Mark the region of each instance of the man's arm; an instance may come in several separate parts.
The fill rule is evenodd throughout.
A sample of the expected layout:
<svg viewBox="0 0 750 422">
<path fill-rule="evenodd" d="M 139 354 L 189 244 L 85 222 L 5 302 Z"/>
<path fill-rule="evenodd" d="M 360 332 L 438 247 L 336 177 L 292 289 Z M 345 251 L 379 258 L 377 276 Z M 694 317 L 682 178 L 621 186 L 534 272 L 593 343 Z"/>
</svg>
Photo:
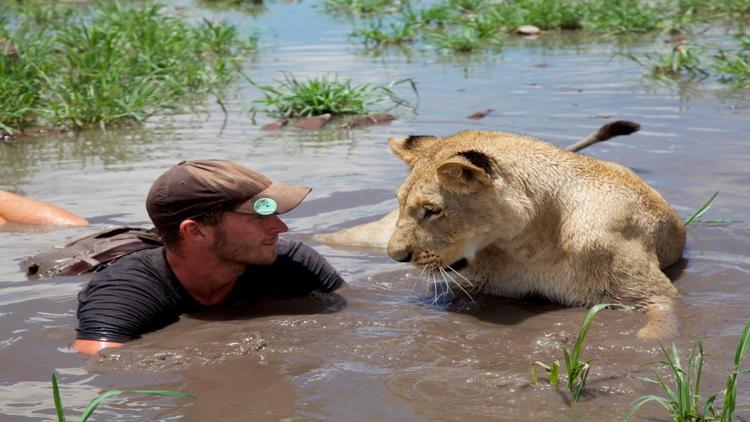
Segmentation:
<svg viewBox="0 0 750 422">
<path fill-rule="evenodd" d="M 4 191 L 0 191 L 0 224 L 7 222 L 14 222 L 26 224 L 49 225 L 62 225 L 85 226 L 89 224 L 86 220 L 64 209 L 48 203 L 21 196 L 16 194 Z"/>
<path fill-rule="evenodd" d="M 92 355 L 96 354 L 100 350 L 106 348 L 119 347 L 123 346 L 125 343 L 112 342 L 108 341 L 86 340 L 78 339 L 73 343 L 73 348 L 80 353 L 88 355 Z"/>
<path fill-rule="evenodd" d="M 172 290 L 170 279 L 164 279 L 162 273 L 154 262 L 163 260 L 162 249 L 156 249 L 132 253 L 122 258 L 100 272 L 95 273 L 93 278 L 78 295 L 77 326 L 77 340 L 74 344 L 74 348 L 83 353 L 94 353 L 104 347 L 115 347 L 139 338 L 144 334 L 164 327 L 178 320 L 183 311 L 181 298 L 178 292 Z"/>
</svg>

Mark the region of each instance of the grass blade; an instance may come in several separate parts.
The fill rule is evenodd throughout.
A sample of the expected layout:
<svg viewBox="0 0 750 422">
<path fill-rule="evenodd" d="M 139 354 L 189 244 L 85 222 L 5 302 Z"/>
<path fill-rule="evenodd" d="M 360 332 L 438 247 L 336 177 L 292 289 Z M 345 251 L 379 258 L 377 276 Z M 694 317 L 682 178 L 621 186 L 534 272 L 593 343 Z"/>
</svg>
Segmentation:
<svg viewBox="0 0 750 422">
<path fill-rule="evenodd" d="M 717 191 L 693 214 L 686 219 L 684 223 L 684 227 L 688 225 L 697 219 L 705 213 L 710 207 L 710 205 L 719 193 L 719 191 Z"/>
<path fill-rule="evenodd" d="M 83 414 L 79 422 L 86 422 L 91 415 L 96 409 L 102 400 L 122 394 L 124 392 L 121 390 L 111 390 L 97 396 L 91 400 L 85 409 Z"/>
<path fill-rule="evenodd" d="M 58 422 L 65 422 L 65 418 L 63 408 L 59 391 L 59 387 L 55 373 L 53 371 L 52 377 L 52 381 L 53 397 L 57 415 L 58 419 Z"/>
</svg>

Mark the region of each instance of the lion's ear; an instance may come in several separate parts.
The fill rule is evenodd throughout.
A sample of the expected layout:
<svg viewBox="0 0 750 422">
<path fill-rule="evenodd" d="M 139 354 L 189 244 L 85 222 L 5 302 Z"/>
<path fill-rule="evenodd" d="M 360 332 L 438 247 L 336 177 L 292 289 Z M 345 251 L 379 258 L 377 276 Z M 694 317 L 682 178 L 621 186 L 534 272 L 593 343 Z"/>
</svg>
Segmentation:
<svg viewBox="0 0 750 422">
<path fill-rule="evenodd" d="M 445 160 L 437 169 L 438 176 L 443 184 L 447 187 L 458 191 L 471 192 L 475 191 L 481 187 L 492 185 L 495 172 L 495 163 L 493 159 L 484 153 L 473 150 L 469 150 L 454 155 Z"/>
<path fill-rule="evenodd" d="M 406 138 L 389 138 L 389 146 L 393 154 L 400 158 L 405 162 L 410 165 L 415 161 L 420 152 L 421 152 L 439 138 L 433 136 L 417 135 L 413 135 Z"/>
</svg>

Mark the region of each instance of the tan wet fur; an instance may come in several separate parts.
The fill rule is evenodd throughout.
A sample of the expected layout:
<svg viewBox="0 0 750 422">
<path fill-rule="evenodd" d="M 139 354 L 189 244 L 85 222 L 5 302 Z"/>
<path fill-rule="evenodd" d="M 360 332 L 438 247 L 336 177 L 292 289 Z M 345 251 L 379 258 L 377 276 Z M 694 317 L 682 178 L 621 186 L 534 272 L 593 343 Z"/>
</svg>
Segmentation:
<svg viewBox="0 0 750 422">
<path fill-rule="evenodd" d="M 673 264 L 681 257 L 685 242 L 685 230 L 677 214 L 661 196 L 632 171 L 618 164 L 576 154 L 534 138 L 505 132 L 466 131 L 447 137 L 390 139 L 391 150 L 412 168 L 398 192 L 399 214 L 395 230 L 388 244 L 388 255 L 399 261 L 408 261 L 427 272 L 447 271 L 453 266 L 466 264 L 459 275 L 446 273 L 466 290 L 510 297 L 536 294 L 567 306 L 588 306 L 599 303 L 626 303 L 647 311 L 648 323 L 637 333 L 642 338 L 657 338 L 674 335 L 677 327 L 672 312 L 672 298 L 678 294 L 671 282 L 661 270 Z"/>
<path fill-rule="evenodd" d="M 628 303 L 646 311 L 649 323 L 637 333 L 642 338 L 659 338 L 676 334 L 677 324 L 671 308 L 677 291 L 661 270 L 679 260 L 685 243 L 685 231 L 679 217 L 660 195 L 633 172 L 623 166 L 572 153 L 598 142 L 637 131 L 640 126 L 631 122 L 612 122 L 565 150 L 534 138 L 510 133 L 466 131 L 447 138 L 417 137 L 390 140 L 391 150 L 411 167 L 411 172 L 399 191 L 400 208 L 374 222 L 333 233 L 315 236 L 317 240 L 335 245 L 385 247 L 385 239 L 390 238 L 389 253 L 394 259 L 411 262 L 426 272 L 446 274 L 444 278 L 467 290 L 513 297 L 536 294 L 569 306 L 587 306 L 599 303 Z M 450 272 L 450 266 L 463 260 L 469 264 L 458 275 Z"/>
<path fill-rule="evenodd" d="M 317 241 L 335 246 L 369 248 L 386 249 L 391 236 L 394 230 L 398 216 L 398 208 L 375 221 L 330 233 L 322 233 L 312 236 Z M 641 126 L 635 122 L 619 120 L 607 123 L 583 139 L 565 148 L 567 151 L 577 152 L 594 144 L 605 141 L 618 136 L 628 135 L 639 130 Z"/>
</svg>

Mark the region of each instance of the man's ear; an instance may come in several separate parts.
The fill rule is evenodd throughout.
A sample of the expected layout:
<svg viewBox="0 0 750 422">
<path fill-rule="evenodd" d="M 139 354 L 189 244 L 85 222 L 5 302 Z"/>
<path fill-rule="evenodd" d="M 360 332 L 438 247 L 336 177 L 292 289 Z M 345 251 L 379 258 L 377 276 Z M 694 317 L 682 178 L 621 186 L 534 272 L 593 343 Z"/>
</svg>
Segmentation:
<svg viewBox="0 0 750 422">
<path fill-rule="evenodd" d="M 433 136 L 419 135 L 413 135 L 406 138 L 389 138 L 389 146 L 392 153 L 411 166 L 416 159 L 418 155 L 433 143 L 439 139 L 439 138 Z"/>
<path fill-rule="evenodd" d="M 473 150 L 459 152 L 445 160 L 437 169 L 438 176 L 441 182 L 449 189 L 459 192 L 474 192 L 481 188 L 491 186 L 493 182 L 495 174 L 495 161 L 487 155 L 481 152 Z"/>
<path fill-rule="evenodd" d="M 193 220 L 189 219 L 184 220 L 180 223 L 179 230 L 182 238 L 186 240 L 193 240 L 205 238 L 204 226 Z"/>
</svg>

